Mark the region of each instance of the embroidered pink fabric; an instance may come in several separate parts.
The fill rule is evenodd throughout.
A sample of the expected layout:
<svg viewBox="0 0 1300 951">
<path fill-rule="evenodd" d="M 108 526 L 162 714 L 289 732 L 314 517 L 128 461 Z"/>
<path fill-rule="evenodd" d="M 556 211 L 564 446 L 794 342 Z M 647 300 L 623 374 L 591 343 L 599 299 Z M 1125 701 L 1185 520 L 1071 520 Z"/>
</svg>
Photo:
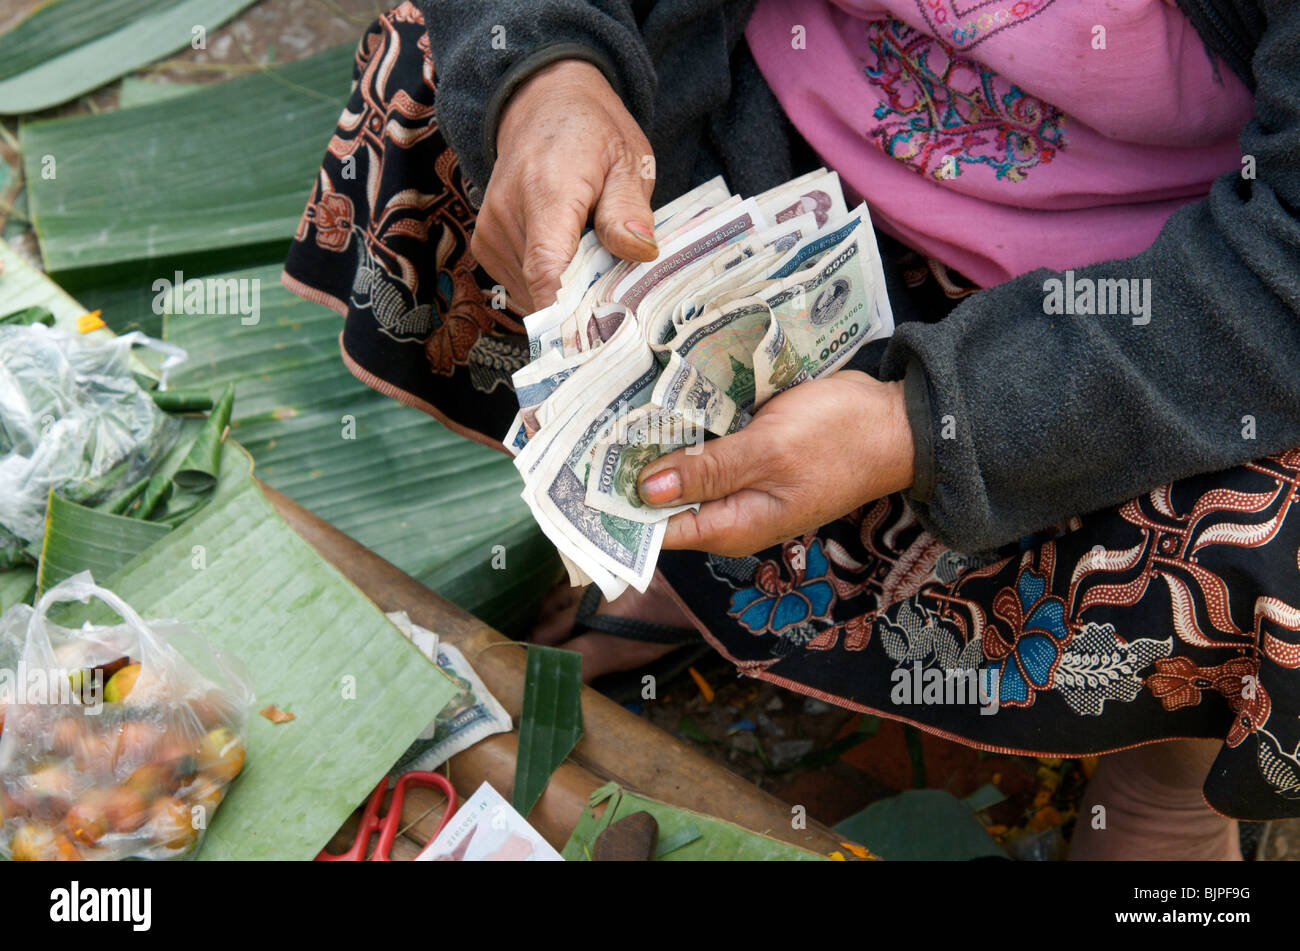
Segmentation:
<svg viewBox="0 0 1300 951">
<path fill-rule="evenodd" d="M 1216 69 L 1195 30 L 1171 0 L 762 0 L 747 27 L 747 40 L 761 70 L 793 123 L 853 192 L 866 200 L 878 227 L 987 286 L 1041 266 L 1059 270 L 1136 254 L 1148 246 L 1174 209 L 1205 194 L 1216 175 L 1242 166 L 1236 138 L 1253 111 L 1250 90 L 1224 65 Z"/>
</svg>

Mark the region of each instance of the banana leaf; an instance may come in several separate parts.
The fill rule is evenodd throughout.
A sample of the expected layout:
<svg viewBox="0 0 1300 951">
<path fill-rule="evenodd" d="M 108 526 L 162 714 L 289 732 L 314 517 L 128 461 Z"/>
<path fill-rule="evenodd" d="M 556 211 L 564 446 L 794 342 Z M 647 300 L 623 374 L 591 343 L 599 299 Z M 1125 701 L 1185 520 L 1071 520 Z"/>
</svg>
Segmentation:
<svg viewBox="0 0 1300 951">
<path fill-rule="evenodd" d="M 186 279 L 241 267 L 282 262 L 301 215 L 327 143 L 347 98 L 355 45 L 346 44 L 315 55 L 158 102 L 100 114 L 23 123 L 20 130 L 31 212 L 47 271 L 74 294 L 103 313 L 107 323 L 117 331 L 135 325 L 156 336 L 161 322 L 154 282 L 181 271 Z M 46 155 L 55 158 L 55 178 L 42 177 Z"/>
<path fill-rule="evenodd" d="M 125 26 L 141 14 L 174 4 L 180 0 L 49 0 L 36 7 L 18 23 L 0 36 L 0 79 L 4 79 L 36 66 L 48 58 L 59 55 Z"/>
<path fill-rule="evenodd" d="M 117 592 L 145 617 L 173 617 L 194 623 L 218 648 L 239 658 L 252 674 L 256 698 L 297 714 L 293 723 L 277 726 L 254 714 L 250 717 L 247 764 L 214 817 L 199 859 L 311 859 L 458 690 L 457 686 L 417 650 L 368 599 L 311 548 L 275 511 L 252 478 L 250 456 L 230 439 L 222 446 L 217 484 L 204 509 L 98 582 Z M 80 313 L 80 307 L 37 272 L 14 269 L 26 281 L 21 291 L 34 299 Z M 29 594 L 36 576 L 29 568 L 0 572 L 0 605 Z M 176 449 L 159 467 L 167 475 L 182 461 Z M 73 609 L 65 623 L 93 615 L 93 609 Z M 0 273 L 0 300 L 14 274 Z M 182 425 L 192 434 L 203 422 L 187 418 Z M 184 430 L 177 447 L 190 445 Z M 1 243 L 0 254 L 13 254 Z"/>
<path fill-rule="evenodd" d="M 177 488 L 196 494 L 202 494 L 211 490 L 216 484 L 222 438 L 230 419 L 234 400 L 234 385 L 228 382 L 173 478 Z"/>
<path fill-rule="evenodd" d="M 234 381 L 238 392 L 231 433 L 255 458 L 259 477 L 446 597 L 507 633 L 519 633 L 534 615 L 542 594 L 561 577 L 558 559 L 519 496 L 519 478 L 507 456 L 455 435 L 422 413 L 388 399 L 355 380 L 340 360 L 337 338 L 342 325 L 335 312 L 292 295 L 278 283 L 279 267 L 224 274 L 219 277 L 259 282 L 260 320 L 248 325 L 232 315 L 168 315 L 163 338 L 187 349 L 191 358 L 170 377 L 175 386 L 217 388 Z"/>
<path fill-rule="evenodd" d="M 940 861 L 955 861 L 994 857 L 1007 858 L 1007 854 L 989 834 L 968 805 L 946 791 L 934 789 L 913 789 L 873 803 L 834 826 L 836 831 L 865 844 L 885 860 Z"/>
<path fill-rule="evenodd" d="M 38 572 L 38 589 L 44 591 L 81 570 L 90 570 L 98 577 L 106 577 L 171 531 L 167 526 L 92 509 L 64 499 L 51 490 L 47 507 L 45 532 Z"/>
<path fill-rule="evenodd" d="M 525 818 L 541 795 L 554 772 L 568 755 L 583 733 L 580 699 L 581 689 L 581 655 L 574 651 L 546 647 L 533 644 L 528 649 L 511 806 Z"/>
<path fill-rule="evenodd" d="M 165 411 L 174 413 L 185 412 L 206 411 L 212 409 L 213 403 L 211 392 L 204 388 L 192 388 L 182 389 L 170 388 L 166 390 L 150 389 L 150 395 L 157 406 Z"/>
<path fill-rule="evenodd" d="M 152 476 L 145 476 L 132 484 L 128 485 L 116 494 L 101 502 L 95 506 L 96 510 L 117 515 L 124 513 L 146 488 L 151 480 Z"/>
<path fill-rule="evenodd" d="M 0 571 L 0 613 L 19 603 L 32 603 L 32 597 L 36 588 L 36 569 L 25 565 Z"/>
<path fill-rule="evenodd" d="M 143 79 L 132 76 L 127 76 L 122 79 L 119 93 L 118 108 L 129 108 L 141 105 L 148 105 L 187 94 L 205 88 L 205 84 L 192 82 L 180 82 L 158 81 Z"/>
<path fill-rule="evenodd" d="M 7 313 L 0 317 L 0 326 L 18 326 L 38 324 L 53 326 L 54 320 L 52 312 L 47 308 L 40 306 L 32 306 L 23 309 Z"/>
<path fill-rule="evenodd" d="M 611 823 L 636 812 L 647 811 L 658 822 L 660 847 L 656 852 L 655 861 L 826 861 L 827 857 L 752 831 L 722 820 L 639 796 L 611 782 L 594 791 L 570 838 L 560 854 L 568 861 L 590 861 L 596 838 Z M 608 801 L 604 814 L 597 818 L 593 808 Z"/>
<path fill-rule="evenodd" d="M 177 618 L 194 624 L 217 648 L 240 659 L 253 677 L 256 708 L 269 702 L 297 716 L 291 724 L 275 725 L 253 713 L 250 717 L 247 765 L 214 817 L 199 859 L 311 859 L 398 757 L 455 694 L 457 687 L 408 642 L 372 603 L 327 563 L 282 520 L 252 480 L 250 461 L 241 448 L 228 442 L 223 448 L 221 480 L 213 502 L 195 518 L 151 546 L 112 575 L 95 579 L 123 597 L 143 616 Z M 78 610 L 60 623 L 103 617 L 103 612 Z"/>
<path fill-rule="evenodd" d="M 44 274 L 30 264 L 7 243 L 0 240 L 0 312 L 11 313 L 34 307 L 45 308 L 53 313 L 55 328 L 75 332 L 77 318 L 87 312 L 85 308 Z M 85 335 L 87 340 L 100 341 L 111 339 L 113 334 L 104 327 Z"/>
<path fill-rule="evenodd" d="M 208 35 L 255 0 L 58 0 L 40 7 L 0 40 L 0 114 L 13 115 L 37 112 L 72 99 L 191 44 L 196 26 L 202 26 Z"/>
</svg>

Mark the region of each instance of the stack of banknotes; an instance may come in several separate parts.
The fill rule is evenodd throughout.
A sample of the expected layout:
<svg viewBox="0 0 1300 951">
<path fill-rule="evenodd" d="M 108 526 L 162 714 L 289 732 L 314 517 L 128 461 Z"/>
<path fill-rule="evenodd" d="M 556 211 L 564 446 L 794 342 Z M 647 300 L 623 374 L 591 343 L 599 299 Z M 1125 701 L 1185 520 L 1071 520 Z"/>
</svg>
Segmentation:
<svg viewBox="0 0 1300 951">
<path fill-rule="evenodd" d="M 732 195 L 720 177 L 700 186 L 653 213 L 659 256 L 649 263 L 618 260 L 588 230 L 563 275 L 555 303 L 526 317 L 531 361 L 512 376 L 521 408 L 504 440 L 526 484 L 522 494 L 546 536 L 558 547 L 574 585 L 596 583 L 609 601 L 631 586 L 643 592 L 653 576 L 668 518 L 683 508 L 648 508 L 637 493 L 637 478 L 643 467 L 663 454 L 744 428 L 763 403 L 783 390 L 838 370 L 864 342 L 893 333 L 893 321 L 878 250 L 866 205 L 847 210 L 837 174 L 822 169 L 748 199 Z"/>
</svg>

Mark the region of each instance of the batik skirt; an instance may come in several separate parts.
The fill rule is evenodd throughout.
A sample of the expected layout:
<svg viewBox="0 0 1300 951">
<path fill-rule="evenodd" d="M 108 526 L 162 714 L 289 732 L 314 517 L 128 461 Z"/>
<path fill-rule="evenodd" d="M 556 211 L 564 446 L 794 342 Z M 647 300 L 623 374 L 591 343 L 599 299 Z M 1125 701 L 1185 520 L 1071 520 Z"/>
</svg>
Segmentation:
<svg viewBox="0 0 1300 951">
<path fill-rule="evenodd" d="M 661 554 L 660 569 L 704 637 L 744 673 L 849 708 L 905 721 L 932 733 L 992 751 L 1058 756 L 1095 754 L 1171 738 L 1216 738 L 1224 743 L 1204 786 L 1208 804 L 1225 814 L 1250 820 L 1300 815 L 1300 449 L 1225 471 L 1166 484 L 1117 507 L 1072 519 L 989 558 L 951 551 L 925 531 L 901 496 L 883 498 L 811 533 L 742 559 L 676 551 Z M 468 248 L 476 217 L 455 155 L 438 131 L 435 69 L 420 12 L 406 2 L 371 26 L 357 50 L 352 97 L 331 139 L 286 265 L 284 281 L 293 290 L 340 313 L 342 359 L 361 381 L 496 449 L 517 408 L 509 379 L 529 355 L 521 315 L 492 307 L 494 280 L 478 267 Z M 969 291 L 931 261 L 892 253 L 910 294 L 927 295 L 927 310 Z"/>
</svg>

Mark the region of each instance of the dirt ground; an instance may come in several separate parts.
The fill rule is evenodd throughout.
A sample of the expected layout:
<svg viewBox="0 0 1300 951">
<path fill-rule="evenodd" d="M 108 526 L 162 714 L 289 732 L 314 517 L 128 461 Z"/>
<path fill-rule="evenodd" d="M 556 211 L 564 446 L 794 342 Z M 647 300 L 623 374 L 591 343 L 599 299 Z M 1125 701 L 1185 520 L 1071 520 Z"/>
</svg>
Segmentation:
<svg viewBox="0 0 1300 951">
<path fill-rule="evenodd" d="M 695 672 L 713 694 L 711 700 L 691 673 L 683 672 L 662 685 L 656 700 L 630 703 L 628 708 L 790 804 L 804 805 L 810 815 L 832 825 L 875 801 L 909 788 L 937 788 L 963 798 L 991 784 L 1006 797 L 978 815 L 1013 857 L 1037 860 L 1062 858 L 1085 780 L 1094 764 L 1086 760 L 1053 760 L 982 753 L 889 721 L 868 718 L 765 684 L 738 678 L 722 658 L 712 655 L 694 664 Z M 373 0 L 264 0 L 208 35 L 206 50 L 188 49 L 146 70 L 143 77 L 160 82 L 213 82 L 273 63 L 293 61 L 339 43 L 355 43 L 368 24 L 389 5 Z M 1260 857 L 1272 860 L 1300 859 L 1300 820 L 1272 823 Z M 118 83 L 54 111 L 58 114 L 108 110 L 117 106 Z M 0 0 L 0 30 L 6 29 L 37 5 L 40 0 Z M 10 240 L 34 253 L 30 236 L 8 234 Z"/>
</svg>

